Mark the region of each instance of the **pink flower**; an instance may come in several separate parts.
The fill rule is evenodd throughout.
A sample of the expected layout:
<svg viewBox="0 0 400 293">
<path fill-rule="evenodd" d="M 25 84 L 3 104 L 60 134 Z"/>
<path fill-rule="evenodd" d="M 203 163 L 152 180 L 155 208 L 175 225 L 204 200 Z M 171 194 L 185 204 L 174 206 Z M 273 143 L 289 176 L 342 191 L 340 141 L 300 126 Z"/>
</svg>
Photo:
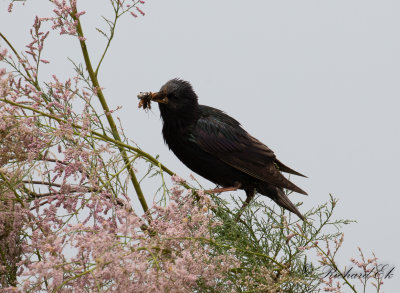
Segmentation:
<svg viewBox="0 0 400 293">
<path fill-rule="evenodd" d="M 145 16 L 145 14 L 140 8 L 136 6 L 136 10 L 143 16 Z"/>
<path fill-rule="evenodd" d="M 8 52 L 6 48 L 3 48 L 0 52 L 0 61 L 4 59 L 5 57 L 6 59 L 7 52 Z"/>
<path fill-rule="evenodd" d="M 172 181 L 178 184 L 182 184 L 186 183 L 186 181 L 180 177 L 176 175 L 172 175 L 171 177 Z"/>
</svg>

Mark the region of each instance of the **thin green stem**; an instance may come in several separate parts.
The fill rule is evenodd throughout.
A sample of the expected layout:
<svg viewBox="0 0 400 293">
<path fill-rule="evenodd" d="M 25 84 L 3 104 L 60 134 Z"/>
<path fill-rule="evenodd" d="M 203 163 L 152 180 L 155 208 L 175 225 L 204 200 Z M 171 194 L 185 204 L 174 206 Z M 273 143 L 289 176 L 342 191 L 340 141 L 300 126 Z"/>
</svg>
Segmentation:
<svg viewBox="0 0 400 293">
<path fill-rule="evenodd" d="M 52 292 L 56 292 L 69 282 L 78 278 L 82 276 L 92 272 L 97 269 L 97 266 L 94 267 L 81 273 L 69 278 L 62 283 L 53 290 Z"/>
<path fill-rule="evenodd" d="M 101 65 L 108 50 L 110 46 L 112 40 L 114 36 L 116 25 L 119 15 L 118 16 L 119 5 L 116 9 L 114 8 L 115 15 L 114 20 L 111 27 L 111 24 L 110 27 L 110 36 L 106 38 L 108 39 L 108 40 L 105 48 L 98 64 L 95 71 L 95 75 L 96 77 L 98 76 L 98 72 Z"/>
<path fill-rule="evenodd" d="M 79 40 L 86 67 L 88 71 L 90 79 L 97 93 L 98 98 L 104 111 L 106 115 L 107 120 L 111 128 L 113 136 L 116 141 L 122 142 L 118 130 L 107 103 L 96 75 L 93 69 L 92 64 L 90 59 L 81 24 L 79 18 L 75 18 L 76 12 L 77 14 L 76 7 L 71 15 L 73 19 L 77 22 L 77 33 L 79 37 Z M 148 206 L 138 181 L 134 172 L 133 167 L 129 164 L 129 160 L 128 156 L 124 147 L 118 145 L 118 148 L 121 154 L 124 161 L 128 166 L 127 168 L 130 175 L 131 179 L 133 185 L 144 212 L 148 212 Z"/>
</svg>

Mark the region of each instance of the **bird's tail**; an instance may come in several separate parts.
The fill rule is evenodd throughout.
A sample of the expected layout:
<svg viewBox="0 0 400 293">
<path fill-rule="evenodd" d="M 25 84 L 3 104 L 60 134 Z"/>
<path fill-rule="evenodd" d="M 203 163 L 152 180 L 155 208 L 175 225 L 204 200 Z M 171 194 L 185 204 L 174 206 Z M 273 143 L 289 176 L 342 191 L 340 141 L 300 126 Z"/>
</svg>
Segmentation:
<svg viewBox="0 0 400 293">
<path fill-rule="evenodd" d="M 305 218 L 300 212 L 294 204 L 290 201 L 288 197 L 281 188 L 280 188 L 269 186 L 265 189 L 265 185 L 258 189 L 258 192 L 269 197 L 273 200 L 280 206 L 289 211 L 297 215 L 301 220 L 305 221 Z"/>
</svg>

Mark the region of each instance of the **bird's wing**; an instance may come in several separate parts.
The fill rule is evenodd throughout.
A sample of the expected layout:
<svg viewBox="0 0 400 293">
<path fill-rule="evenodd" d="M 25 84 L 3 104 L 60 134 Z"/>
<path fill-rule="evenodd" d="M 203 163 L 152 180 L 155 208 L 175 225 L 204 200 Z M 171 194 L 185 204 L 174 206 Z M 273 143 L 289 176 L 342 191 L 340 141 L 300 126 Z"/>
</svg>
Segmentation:
<svg viewBox="0 0 400 293">
<path fill-rule="evenodd" d="M 247 133 L 240 125 L 237 121 L 219 110 L 209 107 L 202 106 L 205 113 L 197 122 L 193 130 L 193 141 L 204 150 L 233 167 L 240 170 L 245 173 L 262 181 L 270 183 L 278 187 L 286 188 L 300 193 L 307 194 L 305 192 L 285 178 L 280 172 L 280 168 L 283 166 L 284 171 L 292 171 L 289 173 L 301 174 L 287 167 L 277 160 L 275 155 L 272 150 L 258 140 Z"/>
</svg>

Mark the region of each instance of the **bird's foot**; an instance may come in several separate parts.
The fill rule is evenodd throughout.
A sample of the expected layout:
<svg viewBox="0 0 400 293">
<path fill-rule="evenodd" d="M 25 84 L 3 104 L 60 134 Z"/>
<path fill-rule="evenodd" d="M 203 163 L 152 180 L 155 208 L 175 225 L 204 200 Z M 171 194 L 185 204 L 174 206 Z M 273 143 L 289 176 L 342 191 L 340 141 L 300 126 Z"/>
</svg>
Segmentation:
<svg viewBox="0 0 400 293">
<path fill-rule="evenodd" d="M 247 196 L 245 201 L 237 214 L 236 214 L 235 218 L 235 222 L 238 222 L 242 214 L 251 201 L 254 197 L 255 195 L 255 191 L 251 192 L 251 193 L 246 191 Z"/>
<path fill-rule="evenodd" d="M 232 187 L 216 188 L 216 189 L 205 190 L 206 193 L 220 193 L 230 191 L 235 191 L 239 189 L 242 185 L 241 183 L 236 183 L 238 184 L 234 184 L 236 185 Z"/>
</svg>

